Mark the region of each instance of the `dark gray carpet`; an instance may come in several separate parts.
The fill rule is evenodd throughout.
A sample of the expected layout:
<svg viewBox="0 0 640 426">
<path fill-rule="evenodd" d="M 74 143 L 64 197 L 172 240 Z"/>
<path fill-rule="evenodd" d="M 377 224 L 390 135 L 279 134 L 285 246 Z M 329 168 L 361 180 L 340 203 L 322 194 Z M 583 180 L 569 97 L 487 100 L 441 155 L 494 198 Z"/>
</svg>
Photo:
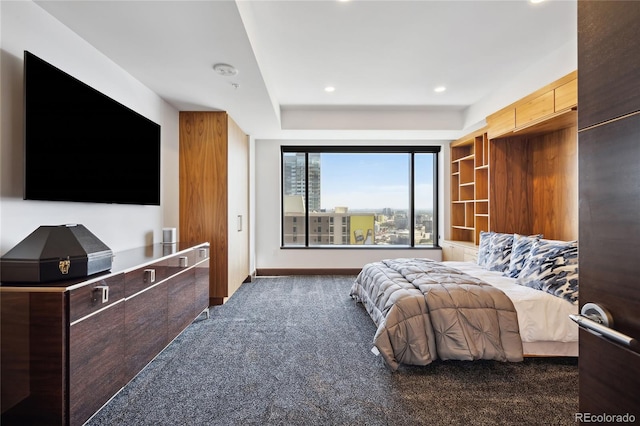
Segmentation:
<svg viewBox="0 0 640 426">
<path fill-rule="evenodd" d="M 445 425 L 453 424 L 480 425 L 575 424 L 573 415 L 578 409 L 578 375 L 576 359 L 526 359 L 523 363 L 475 362 L 437 362 L 425 367 L 402 367 L 393 373 L 370 350 L 376 328 L 363 307 L 348 296 L 353 277 L 347 276 L 264 277 L 243 285 L 224 305 L 211 308 L 211 318 L 197 320 L 153 361 L 107 405 L 89 421 L 88 425 Z"/>
</svg>

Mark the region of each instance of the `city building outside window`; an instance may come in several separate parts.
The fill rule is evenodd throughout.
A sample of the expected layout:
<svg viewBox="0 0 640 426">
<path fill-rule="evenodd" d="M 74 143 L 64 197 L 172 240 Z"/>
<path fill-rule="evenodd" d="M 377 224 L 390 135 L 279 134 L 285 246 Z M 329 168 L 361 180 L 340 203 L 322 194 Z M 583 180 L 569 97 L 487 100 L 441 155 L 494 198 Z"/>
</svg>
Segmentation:
<svg viewBox="0 0 640 426">
<path fill-rule="evenodd" d="M 428 247 L 437 245 L 437 198 L 437 165 L 440 146 L 392 147 L 352 147 L 336 146 L 310 147 L 283 146 L 281 150 L 282 190 L 282 247 L 352 246 L 373 247 Z M 335 221 L 342 226 L 331 226 Z"/>
</svg>

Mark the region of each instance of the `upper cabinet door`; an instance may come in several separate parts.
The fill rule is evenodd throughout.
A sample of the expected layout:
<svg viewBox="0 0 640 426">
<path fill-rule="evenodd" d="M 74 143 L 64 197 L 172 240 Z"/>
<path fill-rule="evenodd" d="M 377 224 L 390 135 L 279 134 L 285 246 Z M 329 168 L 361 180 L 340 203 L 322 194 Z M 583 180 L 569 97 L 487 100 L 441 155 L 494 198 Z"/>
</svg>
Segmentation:
<svg viewBox="0 0 640 426">
<path fill-rule="evenodd" d="M 640 72 L 640 25 L 636 22 L 640 12 L 640 2 L 596 1 L 579 1 L 578 6 L 578 50 L 580 54 L 578 58 L 578 90 L 579 102 L 578 127 L 581 129 L 632 113 L 640 110 L 640 81 L 637 77 Z"/>
</svg>

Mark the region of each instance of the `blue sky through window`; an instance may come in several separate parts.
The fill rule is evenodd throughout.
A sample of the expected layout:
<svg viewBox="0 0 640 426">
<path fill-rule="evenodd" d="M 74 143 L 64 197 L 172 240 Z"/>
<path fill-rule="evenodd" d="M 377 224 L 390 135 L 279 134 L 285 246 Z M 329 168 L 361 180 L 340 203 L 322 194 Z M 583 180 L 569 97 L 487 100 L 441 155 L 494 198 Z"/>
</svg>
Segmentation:
<svg viewBox="0 0 640 426">
<path fill-rule="evenodd" d="M 407 210 L 409 206 L 408 190 L 409 184 L 410 154 L 402 153 L 322 153 L 321 158 L 321 208 L 331 210 L 336 207 L 347 207 L 351 210 L 373 209 L 378 210 L 386 207 L 398 210 Z M 416 154 L 416 174 L 417 182 L 415 203 L 417 209 L 433 209 L 432 197 L 433 169 L 432 154 Z"/>
</svg>

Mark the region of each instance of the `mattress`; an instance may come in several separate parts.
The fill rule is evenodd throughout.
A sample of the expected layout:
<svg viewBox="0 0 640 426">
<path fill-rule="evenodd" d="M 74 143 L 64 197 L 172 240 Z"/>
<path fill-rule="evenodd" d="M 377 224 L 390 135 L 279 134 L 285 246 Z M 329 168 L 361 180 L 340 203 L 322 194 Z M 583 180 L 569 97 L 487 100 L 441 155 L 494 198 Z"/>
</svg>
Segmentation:
<svg viewBox="0 0 640 426">
<path fill-rule="evenodd" d="M 579 306 L 549 293 L 516 284 L 516 279 L 507 277 L 500 272 L 487 270 L 473 262 L 444 261 L 443 263 L 455 268 L 469 275 L 480 279 L 503 291 L 513 303 L 517 313 L 519 328 L 525 356 L 578 356 L 578 325 L 569 319 L 570 314 L 578 315 Z"/>
</svg>

